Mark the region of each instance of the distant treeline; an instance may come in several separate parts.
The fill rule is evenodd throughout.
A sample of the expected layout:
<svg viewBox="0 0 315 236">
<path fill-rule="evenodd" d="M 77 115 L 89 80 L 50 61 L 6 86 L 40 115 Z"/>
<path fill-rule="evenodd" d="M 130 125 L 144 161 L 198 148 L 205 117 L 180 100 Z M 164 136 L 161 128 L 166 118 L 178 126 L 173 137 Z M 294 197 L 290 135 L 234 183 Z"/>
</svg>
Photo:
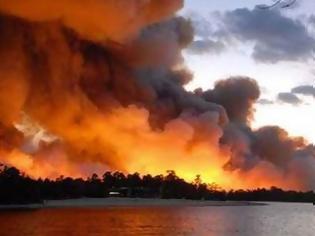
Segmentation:
<svg viewBox="0 0 315 236">
<path fill-rule="evenodd" d="M 89 178 L 85 180 L 80 178 L 76 179 L 61 176 L 55 180 L 45 179 L 41 179 L 35 180 L 25 175 L 15 168 L 11 167 L 2 166 L 0 173 L 0 204 L 15 204 L 40 203 L 44 200 L 78 198 L 85 197 L 100 198 L 112 196 L 129 197 L 164 198 L 216 200 L 255 201 L 279 201 L 302 202 L 314 202 L 315 196 L 313 191 L 307 192 L 285 191 L 278 188 L 249 190 L 225 191 L 221 189 L 215 184 L 203 184 L 199 175 L 193 183 L 189 183 L 178 177 L 174 171 L 168 171 L 165 176 L 161 175 L 154 176 L 148 175 L 141 176 L 137 173 L 125 175 L 120 172 L 107 172 L 101 177 L 94 174 Z"/>
</svg>

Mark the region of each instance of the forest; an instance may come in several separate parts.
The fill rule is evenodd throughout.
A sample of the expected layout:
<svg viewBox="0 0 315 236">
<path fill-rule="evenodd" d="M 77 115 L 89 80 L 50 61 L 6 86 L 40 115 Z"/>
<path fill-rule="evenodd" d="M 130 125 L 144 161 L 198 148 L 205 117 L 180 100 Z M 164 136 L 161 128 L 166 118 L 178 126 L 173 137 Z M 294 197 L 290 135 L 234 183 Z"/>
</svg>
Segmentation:
<svg viewBox="0 0 315 236">
<path fill-rule="evenodd" d="M 222 189 L 214 183 L 210 184 L 202 183 L 201 176 L 197 175 L 195 179 L 191 184 L 178 177 L 174 171 L 169 171 L 164 175 L 159 175 L 155 176 L 147 175 L 142 176 L 138 173 L 130 174 L 126 175 L 120 172 L 106 172 L 100 177 L 95 174 L 86 179 L 66 177 L 62 176 L 54 180 L 48 179 L 32 179 L 13 167 L 2 166 L 0 172 L 0 204 L 18 204 L 41 203 L 45 200 L 67 199 L 87 197 L 90 198 L 101 198 L 110 197 L 112 193 L 119 193 L 119 197 L 156 198 L 171 199 L 187 199 L 224 201 L 228 200 L 235 201 L 272 201 L 295 202 L 314 202 L 315 196 L 314 191 L 305 192 L 291 191 L 287 191 L 274 187 L 269 189 L 239 190 L 233 190 L 227 191 Z"/>
</svg>

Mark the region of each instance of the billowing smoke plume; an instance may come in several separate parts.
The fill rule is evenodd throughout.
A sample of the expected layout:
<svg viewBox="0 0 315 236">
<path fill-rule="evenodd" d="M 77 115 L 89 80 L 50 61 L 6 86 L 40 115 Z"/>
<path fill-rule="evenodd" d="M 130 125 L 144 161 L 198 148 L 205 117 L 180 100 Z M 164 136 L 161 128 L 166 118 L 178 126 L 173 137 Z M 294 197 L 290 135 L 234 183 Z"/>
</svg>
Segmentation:
<svg viewBox="0 0 315 236">
<path fill-rule="evenodd" d="M 218 82 L 213 90 L 189 92 L 182 88 L 193 76 L 185 67 L 181 51 L 189 45 L 193 38 L 193 30 L 189 21 L 173 14 L 184 4 L 181 0 L 106 0 L 70 0 L 62 1 L 36 0 L 26 1 L 20 0 L 0 1 L 0 82 L 1 162 L 16 166 L 32 176 L 53 177 L 60 175 L 82 176 L 107 169 L 143 173 L 159 174 L 171 169 L 184 178 L 192 180 L 196 174 L 201 174 L 205 181 L 216 182 L 226 188 L 279 186 L 286 188 L 312 188 L 313 172 L 300 170 L 314 165 L 314 148 L 307 145 L 303 139 L 289 137 L 285 131 L 277 127 L 265 127 L 254 132 L 249 126 L 254 114 L 253 104 L 259 97 L 259 88 L 256 82 L 249 78 L 237 77 Z"/>
<path fill-rule="evenodd" d="M 248 123 L 253 117 L 253 105 L 255 101 L 259 98 L 260 92 L 258 84 L 252 79 L 245 77 L 235 77 L 230 79 L 217 82 L 214 89 L 204 92 L 203 96 L 206 101 L 214 102 L 222 105 L 226 110 L 229 117 L 232 122 L 243 123 Z"/>
</svg>

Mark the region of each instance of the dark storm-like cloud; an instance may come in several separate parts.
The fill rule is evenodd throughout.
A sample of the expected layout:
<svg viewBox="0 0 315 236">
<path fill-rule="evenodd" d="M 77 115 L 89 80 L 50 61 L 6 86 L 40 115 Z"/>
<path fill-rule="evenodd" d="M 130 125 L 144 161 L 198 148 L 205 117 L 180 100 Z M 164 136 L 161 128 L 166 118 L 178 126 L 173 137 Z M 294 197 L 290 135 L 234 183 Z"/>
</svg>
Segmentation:
<svg viewBox="0 0 315 236">
<path fill-rule="evenodd" d="M 309 18 L 308 22 L 311 24 L 315 25 L 315 15 L 311 15 Z"/>
<path fill-rule="evenodd" d="M 315 97 L 315 87 L 310 85 L 301 85 L 296 87 L 291 90 L 292 93 L 299 94 L 307 96 L 311 96 Z"/>
<path fill-rule="evenodd" d="M 208 38 L 213 36 L 214 34 L 214 30 L 213 25 L 208 18 L 201 15 L 197 12 L 192 11 L 186 14 L 185 13 L 185 18 L 188 18 L 192 24 L 192 25 L 194 29 L 195 36 L 202 38 Z"/>
<path fill-rule="evenodd" d="M 271 100 L 262 98 L 263 99 L 259 99 L 256 103 L 263 105 L 271 105 L 275 103 Z"/>
<path fill-rule="evenodd" d="M 190 21 L 193 27 L 195 35 L 195 39 L 190 45 L 187 49 L 187 52 L 191 54 L 207 54 L 205 53 L 214 54 L 218 54 L 224 51 L 224 50 L 226 46 L 223 40 L 218 37 L 218 35 L 216 35 L 216 31 L 213 27 L 213 26 L 207 18 L 199 15 L 199 14 L 192 12 L 186 16 Z"/>
<path fill-rule="evenodd" d="M 218 54 L 222 52 L 225 48 L 225 44 L 222 42 L 209 39 L 206 39 L 202 40 L 195 40 L 190 46 L 187 50 L 189 53 L 194 54 L 200 54 L 211 53 Z"/>
<path fill-rule="evenodd" d="M 298 105 L 302 103 L 302 100 L 295 95 L 295 94 L 288 92 L 282 92 L 284 93 L 279 93 L 277 97 L 277 99 L 281 102 L 290 104 L 294 105 Z"/>
<path fill-rule="evenodd" d="M 244 8 L 227 12 L 221 16 L 225 29 L 220 33 L 225 37 L 235 37 L 241 41 L 254 42 L 254 47 L 252 56 L 257 62 L 272 63 L 283 61 L 295 61 L 304 60 L 308 58 L 312 55 L 312 51 L 314 47 L 315 41 L 301 21 L 292 19 L 281 14 L 280 11 L 274 10 L 261 10 L 257 8 L 252 10 Z"/>
</svg>

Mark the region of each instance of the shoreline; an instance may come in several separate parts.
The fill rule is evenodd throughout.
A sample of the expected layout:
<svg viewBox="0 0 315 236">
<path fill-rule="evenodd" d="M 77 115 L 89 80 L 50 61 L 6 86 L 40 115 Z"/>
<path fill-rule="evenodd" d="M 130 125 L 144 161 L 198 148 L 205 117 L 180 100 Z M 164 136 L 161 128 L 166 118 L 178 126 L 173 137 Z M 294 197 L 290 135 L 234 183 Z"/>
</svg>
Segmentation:
<svg viewBox="0 0 315 236">
<path fill-rule="evenodd" d="M 245 201 L 222 201 L 200 200 L 173 199 L 166 199 L 144 198 L 81 198 L 77 199 L 53 200 L 45 200 L 43 204 L 24 204 L 0 205 L 0 210 L 34 210 L 38 209 L 61 208 L 96 208 L 119 207 L 206 207 L 211 206 L 215 207 L 234 206 L 261 206 L 268 205 L 264 203 Z"/>
</svg>

